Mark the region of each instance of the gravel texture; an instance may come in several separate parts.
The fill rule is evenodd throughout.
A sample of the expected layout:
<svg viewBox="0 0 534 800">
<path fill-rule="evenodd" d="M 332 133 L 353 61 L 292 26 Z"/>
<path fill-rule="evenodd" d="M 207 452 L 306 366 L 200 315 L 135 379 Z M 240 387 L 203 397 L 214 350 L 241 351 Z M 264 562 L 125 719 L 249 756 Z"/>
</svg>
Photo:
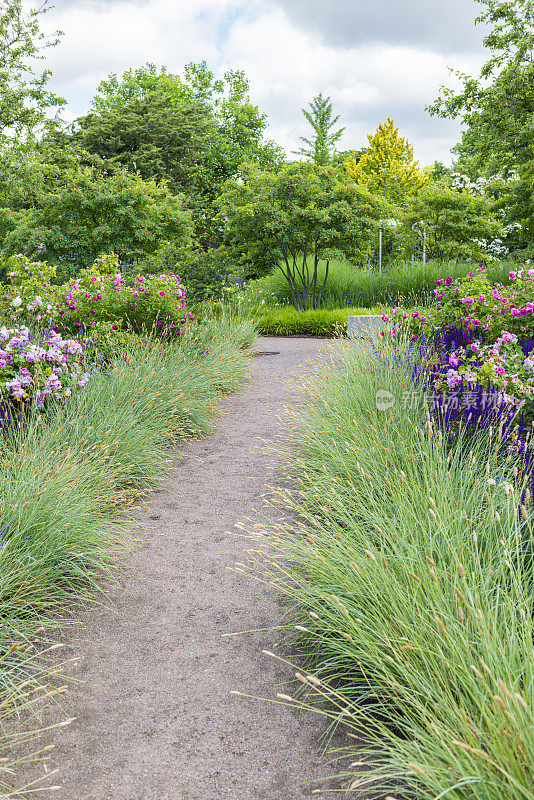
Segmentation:
<svg viewBox="0 0 534 800">
<path fill-rule="evenodd" d="M 279 353 L 253 358 L 250 380 L 241 392 L 223 399 L 217 428 L 209 437 L 188 441 L 173 454 L 175 463 L 163 489 L 149 493 L 138 518 L 146 525 L 146 539 L 131 553 L 121 586 L 113 587 L 104 605 L 81 615 L 83 626 L 64 635 L 77 659 L 69 674 L 83 683 L 73 686 L 62 707 L 77 720 L 57 735 L 50 765 L 59 767 L 59 790 L 38 792 L 35 797 L 60 800 L 299 800 L 310 797 L 317 786 L 338 788 L 330 797 L 339 796 L 340 783 L 307 783 L 335 772 L 322 753 L 326 726 L 323 718 L 276 704 L 230 695 L 231 690 L 239 690 L 261 698 L 274 698 L 277 691 L 288 692 L 292 669 L 261 653 L 276 641 L 275 634 L 265 631 L 280 620 L 281 609 L 268 591 L 245 576 L 226 569 L 243 558 L 244 540 L 224 533 L 262 504 L 261 493 L 277 479 L 269 467 L 271 459 L 260 439 L 274 439 L 280 429 L 277 414 L 292 396 L 287 381 L 299 381 L 307 359 L 317 357 L 328 343 L 319 339 L 262 337 L 255 344 L 255 350 Z M 237 636 L 222 636 L 235 631 L 254 631 Z"/>
</svg>

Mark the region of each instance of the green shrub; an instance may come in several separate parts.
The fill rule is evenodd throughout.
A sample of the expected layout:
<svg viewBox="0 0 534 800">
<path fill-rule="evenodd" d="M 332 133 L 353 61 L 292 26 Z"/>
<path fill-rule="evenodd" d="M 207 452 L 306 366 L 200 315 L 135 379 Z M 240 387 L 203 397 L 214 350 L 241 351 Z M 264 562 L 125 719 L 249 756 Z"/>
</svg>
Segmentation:
<svg viewBox="0 0 534 800">
<path fill-rule="evenodd" d="M 531 798 L 534 754 L 534 667 L 532 657 L 534 598 L 532 528 L 532 503 L 512 457 L 498 449 L 498 431 L 473 441 L 460 436 L 455 445 L 432 425 L 420 397 L 412 401 L 411 365 L 383 350 L 379 362 L 372 351 L 352 345 L 335 350 L 335 363 L 317 370 L 309 385 L 305 416 L 297 409 L 291 420 L 298 431 L 286 453 L 294 487 L 283 492 L 284 523 L 254 528 L 259 544 L 257 577 L 276 585 L 288 601 L 288 640 L 300 643 L 298 683 L 278 697 L 278 701 L 315 709 L 353 728 L 355 743 L 340 754 L 356 762 L 342 772 L 356 794 L 420 799 L 493 800 Z"/>
<path fill-rule="evenodd" d="M 228 284 L 229 275 L 234 268 L 232 258 L 228 249 L 224 247 L 206 249 L 206 251 L 200 249 L 182 262 L 178 263 L 176 267 L 184 282 L 187 286 L 188 299 L 192 302 L 197 302 L 209 299 L 219 299 L 223 297 Z"/>
<path fill-rule="evenodd" d="M 304 312 L 288 307 L 283 308 L 267 309 L 256 318 L 259 332 L 265 335 L 285 336 L 292 335 L 311 335 L 321 337 L 331 337 L 342 334 L 346 331 L 348 315 L 368 314 L 370 310 L 354 308 L 309 310 Z M 371 309 L 371 313 L 380 313 L 378 309 Z"/>
</svg>

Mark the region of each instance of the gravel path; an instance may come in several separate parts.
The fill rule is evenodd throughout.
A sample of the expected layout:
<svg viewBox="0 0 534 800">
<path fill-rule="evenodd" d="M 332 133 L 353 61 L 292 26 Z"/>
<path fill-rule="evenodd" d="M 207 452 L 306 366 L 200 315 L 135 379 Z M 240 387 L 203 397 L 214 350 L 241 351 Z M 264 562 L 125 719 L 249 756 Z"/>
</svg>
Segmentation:
<svg viewBox="0 0 534 800">
<path fill-rule="evenodd" d="M 274 478 L 259 438 L 275 438 L 278 428 L 276 414 L 288 400 L 287 380 L 299 380 L 308 358 L 317 356 L 325 342 L 317 339 L 264 337 L 257 341 L 256 350 L 281 352 L 252 359 L 252 378 L 242 391 L 221 401 L 223 413 L 215 433 L 204 439 L 191 440 L 180 448 L 166 488 L 148 495 L 148 513 L 138 515 L 147 526 L 147 537 L 129 559 L 128 577 L 110 594 L 111 609 L 101 608 L 82 615 L 83 627 L 67 636 L 78 659 L 72 672 L 83 683 L 68 694 L 64 709 L 78 719 L 58 736 L 51 764 L 60 768 L 61 789 L 41 796 L 65 800 L 299 800 L 311 797 L 314 786 L 301 783 L 329 775 L 329 767 L 320 751 L 325 725 L 321 718 L 282 706 L 229 695 L 235 689 L 262 697 L 272 697 L 292 675 L 291 669 L 260 653 L 277 639 L 263 632 L 225 638 L 222 633 L 270 627 L 281 617 L 278 605 L 260 585 L 225 568 L 243 558 L 244 541 L 224 533 L 262 503 L 260 494 Z"/>
</svg>

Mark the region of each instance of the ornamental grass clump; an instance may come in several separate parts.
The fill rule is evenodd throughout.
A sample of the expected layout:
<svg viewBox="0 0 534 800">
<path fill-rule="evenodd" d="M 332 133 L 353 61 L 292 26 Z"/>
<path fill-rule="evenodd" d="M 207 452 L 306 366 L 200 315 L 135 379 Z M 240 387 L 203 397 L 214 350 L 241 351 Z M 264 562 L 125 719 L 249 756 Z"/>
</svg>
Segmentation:
<svg viewBox="0 0 534 800">
<path fill-rule="evenodd" d="M 44 731 L 44 727 L 24 713 L 24 707 L 38 715 L 39 699 L 57 691 L 48 679 L 61 667 L 47 654 L 50 632 L 63 624 L 58 615 L 66 604 L 85 607 L 102 593 L 102 579 L 117 574 L 124 553 L 135 541 L 128 532 L 126 518 L 117 519 L 118 512 L 126 511 L 147 487 L 162 479 L 169 467 L 169 449 L 179 438 L 208 432 L 218 396 L 239 386 L 245 376 L 248 362 L 247 351 L 255 336 L 253 325 L 222 315 L 219 319 L 190 324 L 178 342 L 163 343 L 159 338 L 125 341 L 119 355 L 107 363 L 105 371 L 95 370 L 84 392 L 73 393 L 66 403 L 45 406 L 43 412 L 28 414 L 24 428 L 8 427 L 0 438 L 0 520 L 0 612 L 3 622 L 0 632 L 0 725 L 5 723 L 0 739 L 0 766 L 0 797 L 20 797 L 8 781 L 17 771 L 18 742 Z M 27 726 L 16 727 L 19 710 Z M 36 758 L 45 757 L 36 745 Z"/>
<path fill-rule="evenodd" d="M 294 486 L 279 491 L 271 500 L 285 512 L 283 521 L 250 531 L 257 542 L 248 552 L 251 571 L 273 586 L 288 600 L 288 640 L 298 643 L 300 654 L 296 688 L 275 700 L 314 709 L 349 728 L 353 738 L 349 747 L 334 751 L 349 796 L 416 799 L 493 800 L 534 798 L 533 519 L 532 499 L 512 450 L 504 450 L 498 428 L 475 440 L 459 429 L 452 443 L 435 422 L 412 380 L 412 368 L 387 341 L 381 343 L 382 363 L 369 348 L 338 344 L 328 365 L 322 364 L 308 381 L 304 416 L 301 408 L 291 416 L 292 433 L 283 450 Z"/>
</svg>

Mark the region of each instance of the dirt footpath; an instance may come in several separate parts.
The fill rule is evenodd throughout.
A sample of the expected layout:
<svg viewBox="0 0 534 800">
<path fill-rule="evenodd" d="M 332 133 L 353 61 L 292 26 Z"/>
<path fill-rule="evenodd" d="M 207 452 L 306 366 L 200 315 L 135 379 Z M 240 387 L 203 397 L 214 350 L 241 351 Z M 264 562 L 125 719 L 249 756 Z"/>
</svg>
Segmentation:
<svg viewBox="0 0 534 800">
<path fill-rule="evenodd" d="M 280 619 L 280 608 L 264 589 L 245 576 L 225 569 L 243 558 L 244 540 L 224 534 L 261 504 L 260 494 L 274 478 L 259 438 L 275 438 L 279 424 L 275 415 L 287 400 L 286 381 L 300 378 L 307 358 L 316 356 L 325 345 L 323 340 L 264 338 L 258 340 L 254 349 L 281 353 L 252 359 L 251 379 L 242 392 L 224 399 L 218 429 L 208 438 L 189 441 L 179 452 L 166 488 L 148 495 L 148 512 L 138 516 L 147 526 L 148 541 L 143 541 L 130 558 L 127 578 L 109 594 L 113 609 L 92 609 L 81 618 L 85 625 L 65 637 L 79 658 L 72 671 L 82 685 L 72 687 L 63 708 L 78 719 L 57 737 L 50 765 L 61 768 L 54 781 L 63 785 L 58 791 L 37 793 L 40 798 L 63 800 L 302 800 L 323 784 L 299 785 L 331 774 L 320 752 L 325 723 L 321 718 L 278 705 L 231 696 L 232 689 L 267 698 L 284 691 L 293 671 L 261 653 L 277 639 L 262 632 L 223 638 L 229 632 L 270 627 Z"/>
</svg>

